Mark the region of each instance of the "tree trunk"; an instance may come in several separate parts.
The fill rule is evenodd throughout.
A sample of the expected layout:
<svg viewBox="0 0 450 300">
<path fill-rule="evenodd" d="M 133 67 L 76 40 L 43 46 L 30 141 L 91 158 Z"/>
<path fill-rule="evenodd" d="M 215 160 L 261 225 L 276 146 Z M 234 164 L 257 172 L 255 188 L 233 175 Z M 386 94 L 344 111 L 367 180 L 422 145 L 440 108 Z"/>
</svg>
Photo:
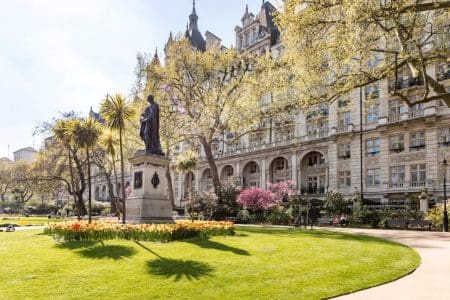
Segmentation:
<svg viewBox="0 0 450 300">
<path fill-rule="evenodd" d="M 212 178 L 215 193 L 217 197 L 217 208 L 215 214 L 214 219 L 219 220 L 223 220 L 225 217 L 225 212 L 223 206 L 222 192 L 220 179 L 219 176 L 218 171 L 212 151 L 211 147 L 211 143 L 206 141 L 206 138 L 202 137 L 198 137 L 204 149 L 206 156 L 206 158 L 210 168 L 210 174 Z"/>
<path fill-rule="evenodd" d="M 214 188 L 214 191 L 218 198 L 218 204 L 220 205 L 222 204 L 221 189 L 221 185 L 217 167 L 215 161 L 213 154 L 212 155 L 211 143 L 208 143 L 204 137 L 199 137 L 200 142 L 202 145 L 205 152 L 206 158 L 209 165 L 209 166 Z"/>
<path fill-rule="evenodd" d="M 91 198 L 91 179 L 90 162 L 89 151 L 89 147 L 86 147 L 87 164 L 88 180 L 88 220 L 89 224 L 91 223 L 92 219 L 91 211 L 92 207 Z"/>
<path fill-rule="evenodd" d="M 119 200 L 120 198 L 120 191 L 117 189 L 118 185 L 118 179 L 115 162 L 114 158 L 112 155 L 113 170 L 113 174 L 114 174 L 117 197 L 116 195 L 115 198 L 116 213 L 121 211 L 121 205 Z"/>
<path fill-rule="evenodd" d="M 166 169 L 166 177 L 168 185 L 168 189 L 169 199 L 171 203 L 172 207 L 172 211 L 175 207 L 174 195 L 172 181 L 169 164 Z M 168 150 L 166 152 L 168 158 L 170 154 L 170 151 Z"/>
<path fill-rule="evenodd" d="M 81 220 L 81 216 L 86 214 L 86 208 L 83 199 L 83 194 L 82 192 L 78 192 L 77 197 L 77 204 L 76 206 L 79 212 L 78 220 Z"/>
<path fill-rule="evenodd" d="M 124 174 L 124 168 L 123 149 L 122 132 L 123 130 L 121 126 L 119 128 L 119 143 L 120 151 L 121 171 L 121 179 L 122 199 L 122 223 L 125 224 L 126 222 L 126 210 L 125 197 L 126 199 L 125 193 Z"/>
<path fill-rule="evenodd" d="M 73 192 L 75 189 L 74 178 L 73 171 L 73 167 L 72 156 L 70 146 L 68 149 L 69 167 L 70 177 L 70 181 L 72 188 Z M 74 192 L 72 195 L 74 199 L 74 203 L 76 209 L 77 206 L 77 198 Z M 80 218 L 80 212 L 81 211 L 77 210 L 78 217 L 78 221 Z"/>
<path fill-rule="evenodd" d="M 73 157 L 77 171 L 79 176 L 79 180 L 76 193 L 77 197 L 78 204 L 77 206 L 79 209 L 79 220 L 81 219 L 81 215 L 85 215 L 86 211 L 85 205 L 83 199 L 83 194 L 85 190 L 86 187 L 85 176 L 83 169 L 83 167 L 77 155 L 73 155 Z"/>
<path fill-rule="evenodd" d="M 114 189 L 111 178 L 111 173 L 105 171 L 105 176 L 107 183 L 108 187 L 108 191 L 109 197 L 111 200 L 111 208 L 110 212 L 111 214 L 115 214 L 117 209 L 116 205 L 116 201 L 114 193 Z"/>
</svg>

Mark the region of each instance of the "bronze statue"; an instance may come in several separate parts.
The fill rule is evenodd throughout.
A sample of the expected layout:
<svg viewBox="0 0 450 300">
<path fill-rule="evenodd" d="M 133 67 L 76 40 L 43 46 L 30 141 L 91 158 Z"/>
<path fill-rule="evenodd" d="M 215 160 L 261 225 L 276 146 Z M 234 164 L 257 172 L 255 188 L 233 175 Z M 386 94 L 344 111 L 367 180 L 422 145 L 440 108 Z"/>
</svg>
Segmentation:
<svg viewBox="0 0 450 300">
<path fill-rule="evenodd" d="M 140 135 L 141 139 L 144 141 L 147 153 L 165 156 L 161 149 L 159 134 L 159 108 L 158 104 L 154 100 L 154 96 L 150 94 L 147 98 L 149 105 L 145 109 L 141 116 L 140 121 L 141 122 Z"/>
</svg>

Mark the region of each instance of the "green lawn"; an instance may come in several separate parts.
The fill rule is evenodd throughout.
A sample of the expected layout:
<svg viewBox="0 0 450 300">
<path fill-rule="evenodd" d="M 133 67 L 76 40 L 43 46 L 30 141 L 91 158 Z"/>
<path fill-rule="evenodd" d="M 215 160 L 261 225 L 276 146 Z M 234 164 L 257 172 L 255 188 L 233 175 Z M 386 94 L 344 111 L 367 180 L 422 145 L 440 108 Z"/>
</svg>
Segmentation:
<svg viewBox="0 0 450 300">
<path fill-rule="evenodd" d="M 215 237 L 208 240 L 194 239 L 163 244 L 150 242 L 112 241 L 101 243 L 84 243 L 78 242 L 61 244 L 35 230 L 18 231 L 10 233 L 0 232 L 0 299 L 178 299 L 320 299 L 346 293 L 392 280 L 414 270 L 420 264 L 420 258 L 416 252 L 405 246 L 373 238 L 318 230 L 271 229 L 252 227 L 240 227 L 234 237 Z"/>
<path fill-rule="evenodd" d="M 28 217 L 22 216 L 13 216 L 1 215 L 0 218 L 0 225 L 3 224 L 13 224 L 21 226 L 42 225 L 44 225 L 50 222 L 57 222 L 64 221 L 64 219 L 54 219 L 56 218 L 49 219 L 45 216 L 39 217 L 41 216 L 32 216 Z"/>
</svg>

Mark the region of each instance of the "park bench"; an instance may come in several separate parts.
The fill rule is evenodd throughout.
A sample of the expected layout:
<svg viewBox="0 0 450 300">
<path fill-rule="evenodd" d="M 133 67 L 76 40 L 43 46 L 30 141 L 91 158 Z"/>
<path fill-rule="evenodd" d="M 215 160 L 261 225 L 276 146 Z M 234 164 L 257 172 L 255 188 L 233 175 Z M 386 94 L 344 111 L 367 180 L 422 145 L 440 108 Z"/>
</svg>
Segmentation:
<svg viewBox="0 0 450 300">
<path fill-rule="evenodd" d="M 403 219 L 390 219 L 388 220 L 387 221 L 387 227 L 392 228 L 407 228 L 407 221 Z"/>
<path fill-rule="evenodd" d="M 419 226 L 421 228 L 426 228 L 431 231 L 431 222 L 427 220 L 409 220 L 408 222 L 408 226 L 412 226 L 417 228 L 418 230 Z"/>
</svg>

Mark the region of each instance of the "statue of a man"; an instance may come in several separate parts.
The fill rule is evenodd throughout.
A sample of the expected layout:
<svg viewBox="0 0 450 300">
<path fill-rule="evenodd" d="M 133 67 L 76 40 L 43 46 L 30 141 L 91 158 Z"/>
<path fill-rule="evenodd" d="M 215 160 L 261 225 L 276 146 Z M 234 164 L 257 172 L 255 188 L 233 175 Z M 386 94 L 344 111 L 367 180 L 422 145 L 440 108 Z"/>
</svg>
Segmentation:
<svg viewBox="0 0 450 300">
<path fill-rule="evenodd" d="M 158 104 L 154 100 L 154 95 L 150 95 L 146 98 L 149 104 L 145 109 L 141 116 L 140 121 L 141 122 L 140 135 L 141 139 L 144 141 L 147 153 L 159 155 L 163 156 L 164 154 L 161 149 L 159 134 L 159 108 Z"/>
</svg>

